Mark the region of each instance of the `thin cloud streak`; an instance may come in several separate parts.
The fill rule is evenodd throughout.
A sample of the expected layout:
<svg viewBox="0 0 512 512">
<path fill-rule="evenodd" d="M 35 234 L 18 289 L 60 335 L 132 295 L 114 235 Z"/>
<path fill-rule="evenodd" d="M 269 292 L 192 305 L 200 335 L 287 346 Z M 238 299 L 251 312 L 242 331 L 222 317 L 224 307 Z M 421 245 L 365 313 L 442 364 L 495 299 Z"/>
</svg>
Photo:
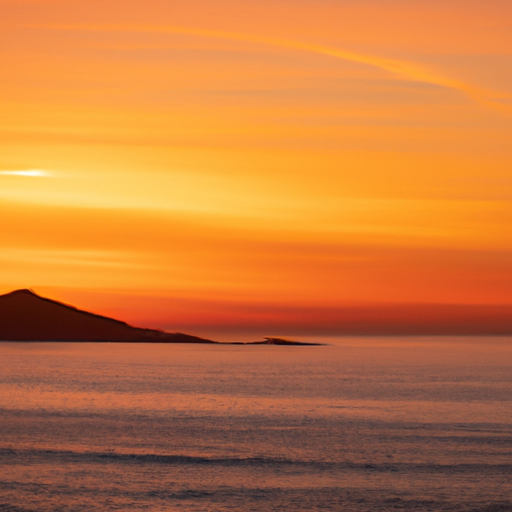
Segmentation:
<svg viewBox="0 0 512 512">
<path fill-rule="evenodd" d="M 440 86 L 462 92 L 474 101 L 488 108 L 510 114 L 512 113 L 512 107 L 506 103 L 510 98 L 506 95 L 468 84 L 464 82 L 440 75 L 415 64 L 399 60 L 359 54 L 333 47 L 254 34 L 250 34 L 213 30 L 160 25 L 137 25 L 131 24 L 123 25 L 101 24 L 50 24 L 34 25 L 25 25 L 32 28 L 72 31 L 77 30 L 99 32 L 124 32 L 165 33 L 205 37 L 274 46 L 334 57 L 342 60 L 364 64 L 392 73 L 404 79 Z"/>
<path fill-rule="evenodd" d="M 88 267 L 127 268 L 147 268 L 147 265 L 142 264 L 136 260 L 137 254 L 126 251 L 102 250 L 47 249 L 30 247 L 31 248 L 4 247 L 0 259 L 5 262 L 7 261 L 22 262 L 29 265 L 37 264 L 46 266 L 51 265 L 59 266 Z"/>
</svg>

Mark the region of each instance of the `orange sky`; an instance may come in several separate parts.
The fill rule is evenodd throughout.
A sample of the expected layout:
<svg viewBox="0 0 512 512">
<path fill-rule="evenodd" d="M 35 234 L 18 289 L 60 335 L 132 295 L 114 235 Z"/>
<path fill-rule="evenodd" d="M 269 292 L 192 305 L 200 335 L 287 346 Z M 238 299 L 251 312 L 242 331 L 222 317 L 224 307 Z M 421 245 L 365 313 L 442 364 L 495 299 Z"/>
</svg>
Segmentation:
<svg viewBox="0 0 512 512">
<path fill-rule="evenodd" d="M 415 322 L 415 331 L 431 332 L 435 323 L 462 330 L 466 318 L 491 326 L 512 324 L 512 63 L 512 3 L 508 0 L 357 0 L 191 1 L 137 0 L 0 0 L 0 293 L 27 286 L 42 294 L 138 324 L 227 338 L 251 334 L 344 333 L 356 320 L 373 332 Z"/>
</svg>

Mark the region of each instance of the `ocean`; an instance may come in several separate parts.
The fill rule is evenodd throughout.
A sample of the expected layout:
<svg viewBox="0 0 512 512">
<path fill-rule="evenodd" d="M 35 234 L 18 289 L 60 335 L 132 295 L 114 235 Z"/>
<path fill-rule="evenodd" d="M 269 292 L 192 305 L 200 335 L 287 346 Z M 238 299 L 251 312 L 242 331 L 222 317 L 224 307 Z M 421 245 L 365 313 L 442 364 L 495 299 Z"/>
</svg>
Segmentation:
<svg viewBox="0 0 512 512">
<path fill-rule="evenodd" d="M 310 347 L 111 344 L 107 343 L 0 343 L 0 512 L 143 511 L 411 511 L 489 512 L 512 511 L 512 338 L 455 337 L 379 338 L 327 338 L 328 346 Z"/>
</svg>

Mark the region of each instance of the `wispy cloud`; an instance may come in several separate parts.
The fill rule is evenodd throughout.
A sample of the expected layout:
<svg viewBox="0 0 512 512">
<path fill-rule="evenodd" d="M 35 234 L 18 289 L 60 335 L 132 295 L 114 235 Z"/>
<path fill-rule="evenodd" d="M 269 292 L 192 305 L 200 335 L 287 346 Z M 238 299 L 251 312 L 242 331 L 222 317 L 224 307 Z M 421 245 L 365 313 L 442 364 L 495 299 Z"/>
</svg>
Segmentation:
<svg viewBox="0 0 512 512">
<path fill-rule="evenodd" d="M 43 170 L 29 169 L 31 170 L 0 170 L 0 176 L 10 176 L 31 177 L 51 177 L 53 173 Z"/>
<path fill-rule="evenodd" d="M 129 32 L 178 34 L 244 42 L 267 45 L 329 56 L 343 60 L 365 64 L 394 74 L 401 78 L 448 88 L 462 92 L 476 102 L 489 108 L 512 114 L 512 110 L 507 103 L 509 97 L 448 77 L 419 65 L 405 61 L 355 53 L 339 48 L 305 42 L 284 39 L 255 34 L 243 33 L 161 25 L 139 25 L 131 24 L 123 25 L 101 24 L 45 24 L 43 25 L 28 25 L 32 27 L 59 30 L 77 30 L 97 32 Z"/>
<path fill-rule="evenodd" d="M 27 264 L 32 264 L 64 266 L 98 267 L 113 268 L 138 268 L 143 266 L 135 260 L 136 255 L 128 252 L 101 250 L 47 249 L 30 247 L 30 248 L 3 247 L 0 259 L 6 261 L 10 260 Z"/>
</svg>

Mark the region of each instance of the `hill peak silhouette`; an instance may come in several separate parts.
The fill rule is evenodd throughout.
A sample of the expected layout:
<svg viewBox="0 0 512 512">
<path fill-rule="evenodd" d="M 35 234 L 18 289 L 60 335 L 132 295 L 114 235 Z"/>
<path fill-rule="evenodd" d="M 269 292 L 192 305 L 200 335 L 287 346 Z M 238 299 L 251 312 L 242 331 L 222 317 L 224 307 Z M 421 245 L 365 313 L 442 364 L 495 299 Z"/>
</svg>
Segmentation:
<svg viewBox="0 0 512 512">
<path fill-rule="evenodd" d="M 169 333 L 160 330 L 140 328 L 131 326 L 125 322 L 79 309 L 73 306 L 40 296 L 30 289 L 20 289 L 0 296 L 0 341 L 93 341 L 126 342 L 181 343 L 215 343 L 213 341 L 181 333 Z"/>
<path fill-rule="evenodd" d="M 16 296 L 21 295 L 27 295 L 36 297 L 41 298 L 40 296 L 35 293 L 32 289 L 18 289 L 20 290 L 15 290 L 11 292 L 1 296 L 0 297 Z"/>
</svg>

